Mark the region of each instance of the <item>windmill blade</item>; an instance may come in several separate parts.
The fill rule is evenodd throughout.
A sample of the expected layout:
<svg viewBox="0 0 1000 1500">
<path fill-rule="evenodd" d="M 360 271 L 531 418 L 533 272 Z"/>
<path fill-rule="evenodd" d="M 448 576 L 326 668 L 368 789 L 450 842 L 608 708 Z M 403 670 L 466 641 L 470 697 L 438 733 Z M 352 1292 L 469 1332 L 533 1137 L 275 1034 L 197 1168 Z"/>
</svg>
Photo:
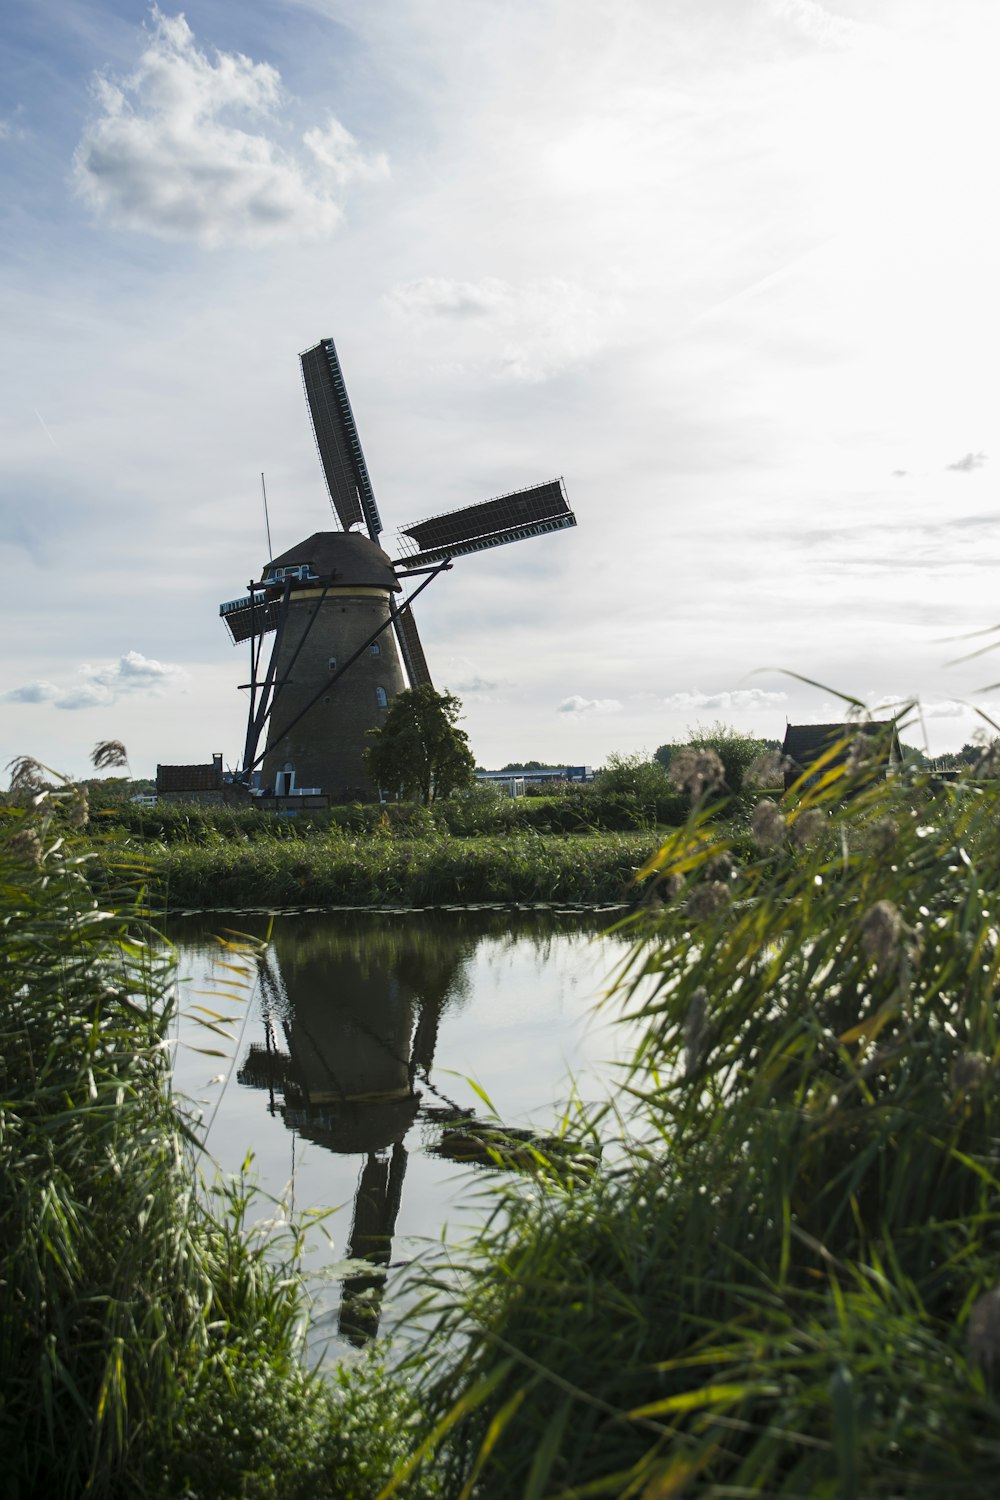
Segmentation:
<svg viewBox="0 0 1000 1500">
<path fill-rule="evenodd" d="M 433 685 L 413 615 L 408 605 L 393 610 L 393 621 L 398 642 L 411 688 Z"/>
<path fill-rule="evenodd" d="M 268 601 L 262 592 L 225 602 L 220 605 L 220 614 L 229 630 L 234 643 L 239 643 L 255 636 L 261 636 L 276 629 L 280 602 L 277 598 Z"/>
<path fill-rule="evenodd" d="M 372 540 L 376 541 L 382 526 L 334 342 L 328 338 L 300 355 L 304 388 L 320 459 L 332 504 L 345 531 L 361 521 Z"/>
<path fill-rule="evenodd" d="M 556 479 L 405 527 L 400 538 L 410 538 L 409 551 L 398 560 L 398 566 L 409 570 L 446 557 L 461 555 L 575 526 L 576 519 L 568 504 L 562 479 Z"/>
</svg>

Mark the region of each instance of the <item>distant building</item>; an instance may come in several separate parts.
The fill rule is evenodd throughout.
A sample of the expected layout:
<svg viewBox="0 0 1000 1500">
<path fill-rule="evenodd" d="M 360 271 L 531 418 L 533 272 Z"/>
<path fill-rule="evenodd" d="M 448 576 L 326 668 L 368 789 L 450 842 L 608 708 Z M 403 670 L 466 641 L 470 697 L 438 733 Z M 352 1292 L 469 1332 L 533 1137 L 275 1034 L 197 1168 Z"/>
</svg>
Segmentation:
<svg viewBox="0 0 1000 1500">
<path fill-rule="evenodd" d="M 902 755 L 895 723 L 891 721 L 848 722 L 804 725 L 787 725 L 782 751 L 785 762 L 784 783 L 786 791 L 836 744 L 842 746 L 823 770 L 846 763 L 852 745 L 860 735 L 871 737 L 879 742 L 882 763 L 879 768 L 886 774 L 901 763 Z"/>
<path fill-rule="evenodd" d="M 209 764 L 181 765 L 157 765 L 156 796 L 159 800 L 170 802 L 202 802 L 222 804 L 225 800 L 225 785 L 223 773 L 223 755 L 217 752 Z"/>
<path fill-rule="evenodd" d="M 519 779 L 526 785 L 540 785 L 564 781 L 583 783 L 593 780 L 593 769 L 589 766 L 566 766 L 568 767 L 511 771 L 476 771 L 477 780 L 496 783 Z"/>
</svg>

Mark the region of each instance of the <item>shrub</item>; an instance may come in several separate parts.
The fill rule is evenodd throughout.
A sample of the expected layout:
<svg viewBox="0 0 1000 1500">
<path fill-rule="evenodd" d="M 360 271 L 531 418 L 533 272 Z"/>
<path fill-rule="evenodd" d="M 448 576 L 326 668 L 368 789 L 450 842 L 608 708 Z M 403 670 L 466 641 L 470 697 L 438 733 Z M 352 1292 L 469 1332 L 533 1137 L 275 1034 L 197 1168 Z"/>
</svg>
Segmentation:
<svg viewBox="0 0 1000 1500">
<path fill-rule="evenodd" d="M 686 744 L 696 749 L 713 750 L 723 763 L 726 787 L 730 793 L 737 794 L 742 790 L 748 770 L 770 749 L 778 747 L 778 742 L 758 738 L 717 721 L 714 725 L 706 727 L 698 726 L 693 732 L 689 731 L 689 738 Z M 668 769 L 677 752 L 685 746 L 668 744 L 659 747 L 655 753 L 655 759 L 664 769 Z"/>
</svg>

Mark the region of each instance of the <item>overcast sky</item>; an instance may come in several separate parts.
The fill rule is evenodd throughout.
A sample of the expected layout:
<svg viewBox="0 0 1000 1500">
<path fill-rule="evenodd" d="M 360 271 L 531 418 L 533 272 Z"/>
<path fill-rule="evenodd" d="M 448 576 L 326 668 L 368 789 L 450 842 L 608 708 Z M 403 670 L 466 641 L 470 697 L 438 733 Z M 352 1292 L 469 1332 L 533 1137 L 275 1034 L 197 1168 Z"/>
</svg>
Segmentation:
<svg viewBox="0 0 1000 1500">
<path fill-rule="evenodd" d="M 715 720 L 780 739 L 786 723 L 840 718 L 838 700 L 794 673 L 878 705 L 919 695 L 930 750 L 958 748 L 978 726 L 971 703 L 1000 719 L 1000 654 L 950 666 L 972 644 L 955 639 L 998 624 L 998 239 L 995 180 L 1000 12 L 994 0 L 257 0 L 195 0 L 182 11 L 119 0 L 23 0 L 0 18 L 2 561 L 5 594 L 0 756 L 27 754 L 80 774 L 97 739 L 123 739 L 139 776 L 163 762 L 239 760 L 245 728 L 246 648 L 234 648 L 217 614 L 267 559 L 259 474 L 266 473 L 274 553 L 334 522 L 315 454 L 296 355 L 325 335 L 336 340 L 386 532 L 428 515 L 562 474 L 579 527 L 462 560 L 423 594 L 417 613 L 435 685 L 461 695 L 472 748 L 484 766 L 527 756 L 598 765 L 610 751 L 648 750 Z"/>
</svg>

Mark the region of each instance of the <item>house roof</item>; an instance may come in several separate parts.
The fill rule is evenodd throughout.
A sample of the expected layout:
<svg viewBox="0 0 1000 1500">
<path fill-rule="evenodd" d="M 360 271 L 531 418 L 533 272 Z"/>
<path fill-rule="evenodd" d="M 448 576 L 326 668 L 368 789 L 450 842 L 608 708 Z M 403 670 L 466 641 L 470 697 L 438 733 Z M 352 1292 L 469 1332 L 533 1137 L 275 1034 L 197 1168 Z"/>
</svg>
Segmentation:
<svg viewBox="0 0 1000 1500">
<path fill-rule="evenodd" d="M 388 555 L 366 536 L 358 532 L 325 531 L 315 533 L 271 560 L 265 567 L 264 576 L 271 569 L 310 563 L 313 570 L 320 578 L 333 580 L 334 586 L 374 586 L 396 591 L 401 589 Z"/>
<path fill-rule="evenodd" d="M 157 765 L 156 788 L 158 793 L 219 790 L 223 783 L 221 762 L 208 764 L 188 765 Z"/>
<path fill-rule="evenodd" d="M 787 724 L 782 750 L 786 758 L 801 766 L 809 765 L 840 740 L 852 741 L 860 734 L 871 736 L 884 735 L 891 731 L 889 755 L 899 754 L 898 737 L 893 720 L 859 722 L 849 722 L 799 725 Z"/>
</svg>

